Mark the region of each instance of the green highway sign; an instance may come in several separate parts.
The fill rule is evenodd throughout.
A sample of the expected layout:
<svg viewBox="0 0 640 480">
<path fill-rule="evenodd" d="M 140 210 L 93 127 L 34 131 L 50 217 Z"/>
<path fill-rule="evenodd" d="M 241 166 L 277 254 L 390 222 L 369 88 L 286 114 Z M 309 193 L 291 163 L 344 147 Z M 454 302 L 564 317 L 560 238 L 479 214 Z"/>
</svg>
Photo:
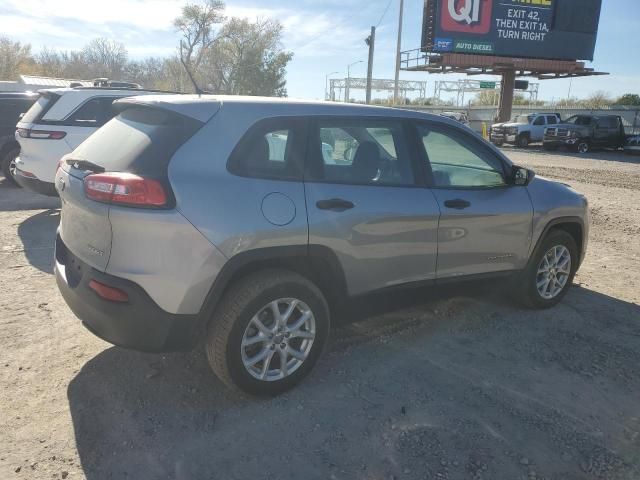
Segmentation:
<svg viewBox="0 0 640 480">
<path fill-rule="evenodd" d="M 480 83 L 480 88 L 483 89 L 495 89 L 496 87 L 496 82 L 482 81 Z"/>
</svg>

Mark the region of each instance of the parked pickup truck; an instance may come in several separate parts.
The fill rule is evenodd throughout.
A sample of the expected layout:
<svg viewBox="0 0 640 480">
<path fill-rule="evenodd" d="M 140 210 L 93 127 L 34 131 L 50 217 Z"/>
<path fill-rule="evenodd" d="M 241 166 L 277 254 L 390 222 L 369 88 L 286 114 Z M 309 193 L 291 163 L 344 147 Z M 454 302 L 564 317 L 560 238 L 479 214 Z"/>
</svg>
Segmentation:
<svg viewBox="0 0 640 480">
<path fill-rule="evenodd" d="M 514 144 L 521 148 L 527 147 L 531 142 L 540 142 L 543 140 L 544 130 L 547 126 L 559 124 L 562 121 L 560 115 L 556 113 L 536 113 L 534 114 L 520 115 L 514 118 L 511 122 L 505 123 L 499 123 L 492 125 L 490 136 L 491 142 L 500 147 L 504 143 Z"/>
<path fill-rule="evenodd" d="M 583 154 L 595 148 L 623 148 L 627 140 L 621 116 L 613 115 L 575 115 L 558 125 L 546 128 L 543 143 L 543 147 L 547 150 L 553 150 L 563 146 Z"/>
</svg>

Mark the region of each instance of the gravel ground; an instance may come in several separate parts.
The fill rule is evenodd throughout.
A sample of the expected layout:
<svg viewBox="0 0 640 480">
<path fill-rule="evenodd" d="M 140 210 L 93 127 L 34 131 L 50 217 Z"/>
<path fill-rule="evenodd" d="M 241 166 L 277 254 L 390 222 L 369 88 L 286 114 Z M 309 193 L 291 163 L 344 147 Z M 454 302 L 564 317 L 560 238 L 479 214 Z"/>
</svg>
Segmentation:
<svg viewBox="0 0 640 480">
<path fill-rule="evenodd" d="M 530 166 L 543 175 L 566 182 L 589 196 L 594 219 L 588 256 L 571 292 L 560 306 L 545 312 L 521 310 L 506 298 L 504 285 L 495 284 L 381 297 L 363 304 L 361 319 L 336 327 L 327 353 L 309 379 L 288 394 L 269 401 L 233 396 L 211 375 L 201 350 L 189 354 L 145 355 L 110 346 L 87 332 L 70 312 L 57 292 L 51 269 L 52 242 L 58 219 L 58 201 L 30 195 L 0 183 L 0 271 L 4 295 L 0 299 L 0 477 L 4 479 L 398 479 L 639 479 L 640 468 L 640 159 L 613 153 L 596 153 L 586 157 L 507 149 L 515 163 Z"/>
</svg>

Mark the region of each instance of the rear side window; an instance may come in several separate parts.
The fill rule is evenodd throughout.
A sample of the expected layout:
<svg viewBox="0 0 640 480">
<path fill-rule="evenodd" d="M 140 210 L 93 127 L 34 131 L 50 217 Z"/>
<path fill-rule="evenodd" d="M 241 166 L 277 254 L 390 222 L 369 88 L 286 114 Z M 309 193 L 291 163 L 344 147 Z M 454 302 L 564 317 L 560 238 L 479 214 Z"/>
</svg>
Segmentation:
<svg viewBox="0 0 640 480">
<path fill-rule="evenodd" d="M 304 152 L 305 122 L 298 119 L 281 119 L 275 118 L 261 121 L 254 125 L 240 141 L 234 150 L 228 162 L 228 169 L 231 173 L 241 176 L 282 180 L 301 180 L 304 158 Z"/>
<path fill-rule="evenodd" d="M 100 98 L 94 98 L 86 102 L 64 121 L 66 125 L 93 127 L 98 127 L 103 125 L 117 114 L 115 111 L 112 104 L 118 97 L 104 97 Z"/>
<path fill-rule="evenodd" d="M 176 151 L 183 144 L 202 126 L 201 122 L 163 110 L 146 107 L 133 107 L 122 112 L 93 134 L 75 150 L 73 156 L 73 160 L 85 160 L 103 168 L 107 171 L 120 172 L 128 172 L 146 176 L 162 178 L 166 176 L 168 164 Z"/>
<path fill-rule="evenodd" d="M 15 127 L 17 122 L 19 121 L 20 115 L 27 111 L 33 103 L 32 101 L 21 99 L 4 99 L 0 101 L 0 125 L 4 127 Z"/>
<path fill-rule="evenodd" d="M 27 123 L 34 123 L 40 120 L 44 115 L 57 101 L 61 97 L 58 95 L 49 93 L 40 96 L 36 102 L 28 109 L 20 121 Z"/>
<path fill-rule="evenodd" d="M 604 128 L 608 128 L 615 129 L 619 127 L 618 119 L 615 117 L 605 117 L 599 121 L 599 125 Z"/>
<path fill-rule="evenodd" d="M 558 123 L 557 117 L 553 116 L 548 116 L 546 117 L 547 121 L 547 124 L 550 125 L 554 125 Z"/>
</svg>

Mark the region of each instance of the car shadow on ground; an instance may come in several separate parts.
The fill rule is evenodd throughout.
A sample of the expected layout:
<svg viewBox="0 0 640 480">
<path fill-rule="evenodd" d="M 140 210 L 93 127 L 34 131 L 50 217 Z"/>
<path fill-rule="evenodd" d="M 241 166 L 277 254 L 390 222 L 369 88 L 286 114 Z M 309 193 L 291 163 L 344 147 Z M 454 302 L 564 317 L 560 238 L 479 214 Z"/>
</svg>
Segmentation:
<svg viewBox="0 0 640 480">
<path fill-rule="evenodd" d="M 60 208 L 60 199 L 56 197 L 50 197 L 38 194 L 16 186 L 7 181 L 5 178 L 0 176 L 0 211 L 17 211 L 43 209 L 53 209 Z"/>
<path fill-rule="evenodd" d="M 87 479 L 122 478 L 151 479 L 239 478 L 436 478 L 440 472 L 446 478 L 531 478 L 532 464 L 543 478 L 584 478 L 593 452 L 613 452 L 599 405 L 584 402 L 572 409 L 555 397 L 564 393 L 587 399 L 595 386 L 571 367 L 570 338 L 586 334 L 587 326 L 597 332 L 620 328 L 621 319 L 640 319 L 640 307 L 576 286 L 563 304 L 546 312 L 523 311 L 511 306 L 495 285 L 487 301 L 487 288 L 466 287 L 467 295 L 434 302 L 418 291 L 391 299 L 377 298 L 368 308 L 383 306 L 390 313 L 336 328 L 327 353 L 307 380 L 289 393 L 273 399 L 246 398 L 228 391 L 211 373 L 201 349 L 189 354 L 149 355 L 112 347 L 88 361 L 68 386 L 68 398 L 80 460 Z M 634 405 L 638 385 L 635 376 L 626 386 L 630 396 L 616 406 L 615 424 L 630 422 L 629 405 Z M 540 400 L 512 393 L 539 378 L 543 381 L 556 375 L 561 385 L 556 390 L 533 389 Z M 547 341 L 553 343 L 559 323 L 558 363 L 548 363 L 548 344 L 535 348 L 540 332 L 550 329 Z M 612 358 L 630 345 L 605 344 L 604 351 L 588 350 L 588 365 L 604 353 Z M 612 479 L 631 465 L 628 459 L 616 456 L 608 473 Z M 623 340 L 638 347 L 640 331 L 633 325 Z M 405 329 L 409 332 L 389 347 L 384 336 Z M 589 428 L 575 418 L 587 416 L 598 435 L 592 435 Z M 508 387 L 498 391 L 499 382 L 506 382 Z M 629 366 L 632 378 L 638 368 Z M 563 417 L 562 408 L 572 410 Z"/>
<path fill-rule="evenodd" d="M 20 223 L 17 231 L 23 247 L 25 256 L 27 260 L 32 266 L 45 273 L 52 274 L 53 272 L 55 237 L 60 218 L 60 211 L 56 209 L 50 209 L 32 216 Z"/>
</svg>

